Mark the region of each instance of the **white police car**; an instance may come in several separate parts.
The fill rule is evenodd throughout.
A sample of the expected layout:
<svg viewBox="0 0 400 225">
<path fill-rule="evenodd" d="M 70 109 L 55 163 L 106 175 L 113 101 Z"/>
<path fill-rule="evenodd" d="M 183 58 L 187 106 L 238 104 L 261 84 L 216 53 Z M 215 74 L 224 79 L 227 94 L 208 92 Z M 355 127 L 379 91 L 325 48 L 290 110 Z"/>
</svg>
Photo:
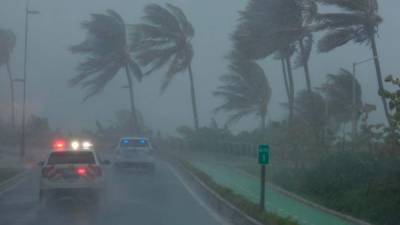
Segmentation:
<svg viewBox="0 0 400 225">
<path fill-rule="evenodd" d="M 53 144 L 53 149 L 45 161 L 40 163 L 41 167 L 40 186 L 39 197 L 41 201 L 51 197 L 63 197 L 70 196 L 93 200 L 97 203 L 100 198 L 105 185 L 103 173 L 100 160 L 92 148 L 92 144 L 86 141 L 81 143 L 76 141 L 71 142 L 69 147 L 66 146 L 66 142 L 63 140 L 58 140 Z M 104 161 L 103 164 L 109 164 L 109 161 Z"/>
<path fill-rule="evenodd" d="M 153 155 L 153 149 L 149 139 L 141 137 L 124 137 L 126 138 L 121 138 L 116 149 L 114 157 L 114 167 L 117 169 L 126 168 L 138 170 L 142 170 L 150 172 L 154 172 L 155 168 L 155 161 Z"/>
</svg>

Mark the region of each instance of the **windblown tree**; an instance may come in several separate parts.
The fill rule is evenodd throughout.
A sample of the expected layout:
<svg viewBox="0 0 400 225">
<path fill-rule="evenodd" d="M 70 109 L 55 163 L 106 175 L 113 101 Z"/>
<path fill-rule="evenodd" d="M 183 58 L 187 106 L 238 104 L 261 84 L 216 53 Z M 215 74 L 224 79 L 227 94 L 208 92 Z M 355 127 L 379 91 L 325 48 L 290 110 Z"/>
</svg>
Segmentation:
<svg viewBox="0 0 400 225">
<path fill-rule="evenodd" d="M 136 110 L 134 100 L 132 73 L 140 81 L 143 75 L 139 66 L 133 59 L 129 52 L 129 46 L 127 38 L 126 26 L 121 16 L 113 10 L 107 10 L 106 14 L 91 14 L 91 20 L 83 22 L 82 26 L 87 32 L 87 37 L 83 42 L 70 48 L 73 53 L 77 53 L 86 56 L 86 60 L 78 65 L 77 70 L 79 74 L 70 80 L 70 85 L 75 86 L 79 84 L 84 88 L 88 90 L 84 99 L 86 100 L 101 92 L 110 81 L 118 74 L 121 69 L 124 69 L 128 85 L 132 118 L 131 125 L 133 131 L 138 133 Z"/>
<path fill-rule="evenodd" d="M 327 110 L 330 118 L 333 118 L 336 124 L 344 124 L 351 121 L 352 117 L 353 95 L 353 77 L 351 72 L 342 68 L 337 74 L 327 74 L 328 81 L 321 86 L 321 92 L 325 95 L 327 102 Z M 356 102 L 355 107 L 357 111 L 357 122 L 361 115 L 361 110 L 363 106 L 362 101 L 362 92 L 361 87 L 358 81 L 356 79 L 356 91 L 355 89 L 356 97 Z"/>
<path fill-rule="evenodd" d="M 338 7 L 343 10 L 340 12 L 319 14 L 317 17 L 317 29 L 320 30 L 326 31 L 326 34 L 321 39 L 318 44 L 319 51 L 324 52 L 329 52 L 352 41 L 359 44 L 366 44 L 371 48 L 374 61 L 379 92 L 383 91 L 384 87 L 380 63 L 376 41 L 376 36 L 378 32 L 378 25 L 382 23 L 383 19 L 378 14 L 378 0 L 356 0 L 352 1 L 336 0 L 319 0 L 317 1 L 327 5 L 329 5 Z M 390 115 L 385 98 L 381 96 L 382 101 L 385 114 L 390 125 Z"/>
<path fill-rule="evenodd" d="M 302 67 L 304 70 L 306 85 L 307 91 L 311 93 L 312 91 L 312 87 L 311 76 L 309 66 L 309 62 L 312 50 L 313 42 L 313 36 L 311 33 L 305 37 L 300 39 L 298 42 L 298 47 L 299 49 L 296 57 L 294 63 L 294 68 L 296 69 Z"/>
<path fill-rule="evenodd" d="M 299 131 L 308 133 L 310 134 L 304 135 L 310 137 L 319 145 L 322 143 L 322 138 L 324 134 L 329 123 L 328 115 L 325 113 L 326 105 L 326 101 L 320 93 L 316 92 L 310 92 L 307 90 L 303 90 L 298 93 L 295 99 L 295 119 L 297 126 L 301 125 Z"/>
<path fill-rule="evenodd" d="M 252 115 L 257 115 L 260 119 L 261 129 L 266 129 L 266 117 L 268 110 L 268 105 L 270 101 L 272 91 L 266 76 L 262 68 L 256 63 L 252 61 L 238 61 L 229 66 L 230 72 L 220 78 L 223 85 L 218 87 L 218 90 L 214 92 L 214 96 L 223 98 L 224 103 L 215 109 L 215 112 L 226 112 L 231 113 L 227 122 L 229 124 L 236 122 L 245 116 Z"/>
<path fill-rule="evenodd" d="M 295 64 L 295 68 L 303 67 L 305 76 L 306 85 L 308 92 L 312 93 L 311 74 L 310 76 L 309 62 L 312 50 L 313 44 L 313 26 L 314 20 L 318 13 L 318 9 L 317 5 L 314 0 L 298 0 L 291 4 L 297 4 L 297 8 L 301 13 L 301 19 L 302 23 L 300 27 L 298 28 L 295 27 L 294 29 L 299 29 L 298 49 L 299 49 Z"/>
<path fill-rule="evenodd" d="M 13 31 L 9 30 L 0 29 L 0 66 L 6 65 L 9 81 L 10 90 L 11 106 L 11 118 L 13 126 L 15 127 L 15 106 L 14 87 L 13 76 L 12 76 L 10 64 L 10 57 L 13 50 L 16 44 L 16 37 Z"/>
<path fill-rule="evenodd" d="M 168 67 L 160 91 L 164 92 L 174 77 L 179 73 L 187 71 L 190 79 L 190 90 L 195 129 L 199 130 L 199 121 L 198 116 L 194 81 L 192 68 L 191 64 L 193 59 L 194 53 L 191 41 L 194 36 L 194 29 L 182 10 L 174 5 L 168 4 L 164 7 L 157 4 L 148 4 L 144 10 L 145 14 L 142 18 L 143 22 L 134 26 L 133 29 L 132 42 L 133 44 L 131 48 L 134 52 L 137 60 L 146 70 L 146 74 L 150 74 L 164 67 Z"/>
<path fill-rule="evenodd" d="M 327 115 L 324 113 L 325 109 L 325 100 L 319 93 L 315 92 L 310 92 L 303 90 L 298 93 L 295 99 L 295 115 L 297 119 L 302 120 L 308 124 L 308 125 L 316 130 L 323 130 L 326 124 L 327 119 Z"/>
<path fill-rule="evenodd" d="M 287 93 L 289 110 L 289 123 L 290 125 L 293 121 L 294 113 L 295 90 L 294 86 L 293 71 L 291 60 L 291 58 L 293 55 L 295 51 L 295 47 L 293 44 L 288 46 L 288 47 L 284 49 L 280 49 L 275 55 L 275 59 L 277 59 L 281 60 L 283 77 L 286 93 Z"/>
<path fill-rule="evenodd" d="M 235 51 L 240 52 L 246 58 L 254 60 L 265 58 L 277 52 L 278 57 L 282 62 L 282 66 L 286 90 L 287 90 L 289 106 L 289 121 L 293 120 L 294 86 L 292 71 L 292 57 L 294 52 L 298 47 L 300 50 L 296 62 L 296 66 L 304 66 L 307 88 L 310 92 L 312 90 L 308 61 L 310 56 L 312 43 L 311 24 L 318 8 L 313 1 L 307 0 L 251 0 L 248 4 L 245 10 L 240 13 L 240 19 L 239 24 L 235 32 L 232 36 Z"/>
</svg>

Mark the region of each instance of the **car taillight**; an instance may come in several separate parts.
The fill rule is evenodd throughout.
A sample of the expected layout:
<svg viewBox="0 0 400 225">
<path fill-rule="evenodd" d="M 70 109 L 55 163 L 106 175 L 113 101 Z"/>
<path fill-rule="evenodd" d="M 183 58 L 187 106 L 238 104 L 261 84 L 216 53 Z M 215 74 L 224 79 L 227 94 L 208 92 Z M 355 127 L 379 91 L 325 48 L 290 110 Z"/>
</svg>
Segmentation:
<svg viewBox="0 0 400 225">
<path fill-rule="evenodd" d="M 80 176 L 86 176 L 87 174 L 87 169 L 83 167 L 80 167 L 76 169 L 76 173 Z"/>
<path fill-rule="evenodd" d="M 52 176 L 55 175 L 56 171 L 54 166 L 50 165 L 52 166 L 46 166 L 42 168 L 41 172 L 42 176 L 47 178 Z"/>
</svg>

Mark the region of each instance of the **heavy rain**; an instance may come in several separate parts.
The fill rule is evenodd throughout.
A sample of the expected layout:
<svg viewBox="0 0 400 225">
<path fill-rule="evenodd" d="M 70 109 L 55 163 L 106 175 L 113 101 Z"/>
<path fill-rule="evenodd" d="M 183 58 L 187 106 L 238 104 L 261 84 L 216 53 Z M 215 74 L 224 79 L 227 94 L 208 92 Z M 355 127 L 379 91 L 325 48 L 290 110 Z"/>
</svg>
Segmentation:
<svg viewBox="0 0 400 225">
<path fill-rule="evenodd" d="M 85 0 L 0 0 L 0 225 L 123 225 L 127 224 L 154 225 L 400 225 L 400 42 L 400 2 L 396 0 L 155 0 Z"/>
</svg>

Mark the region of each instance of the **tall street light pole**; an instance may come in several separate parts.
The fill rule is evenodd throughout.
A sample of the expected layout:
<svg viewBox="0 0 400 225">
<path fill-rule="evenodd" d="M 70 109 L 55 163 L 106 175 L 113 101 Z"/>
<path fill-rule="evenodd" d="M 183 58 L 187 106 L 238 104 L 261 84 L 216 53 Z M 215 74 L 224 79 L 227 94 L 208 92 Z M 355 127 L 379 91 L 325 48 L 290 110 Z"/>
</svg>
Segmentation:
<svg viewBox="0 0 400 225">
<path fill-rule="evenodd" d="M 25 155 L 25 146 L 26 126 L 26 92 L 27 72 L 27 60 L 28 40 L 28 35 L 29 15 L 39 14 L 39 11 L 29 9 L 29 2 L 28 0 L 26 4 L 25 15 L 25 39 L 24 56 L 24 60 L 23 81 L 23 96 L 22 117 L 22 127 L 21 131 L 20 150 L 20 158 L 23 159 Z"/>
<path fill-rule="evenodd" d="M 353 70 L 352 89 L 352 150 L 354 150 L 354 144 L 357 132 L 357 110 L 356 103 L 357 99 L 356 92 L 356 72 L 357 66 L 374 60 L 379 57 L 375 57 L 361 61 L 353 63 Z"/>
</svg>

